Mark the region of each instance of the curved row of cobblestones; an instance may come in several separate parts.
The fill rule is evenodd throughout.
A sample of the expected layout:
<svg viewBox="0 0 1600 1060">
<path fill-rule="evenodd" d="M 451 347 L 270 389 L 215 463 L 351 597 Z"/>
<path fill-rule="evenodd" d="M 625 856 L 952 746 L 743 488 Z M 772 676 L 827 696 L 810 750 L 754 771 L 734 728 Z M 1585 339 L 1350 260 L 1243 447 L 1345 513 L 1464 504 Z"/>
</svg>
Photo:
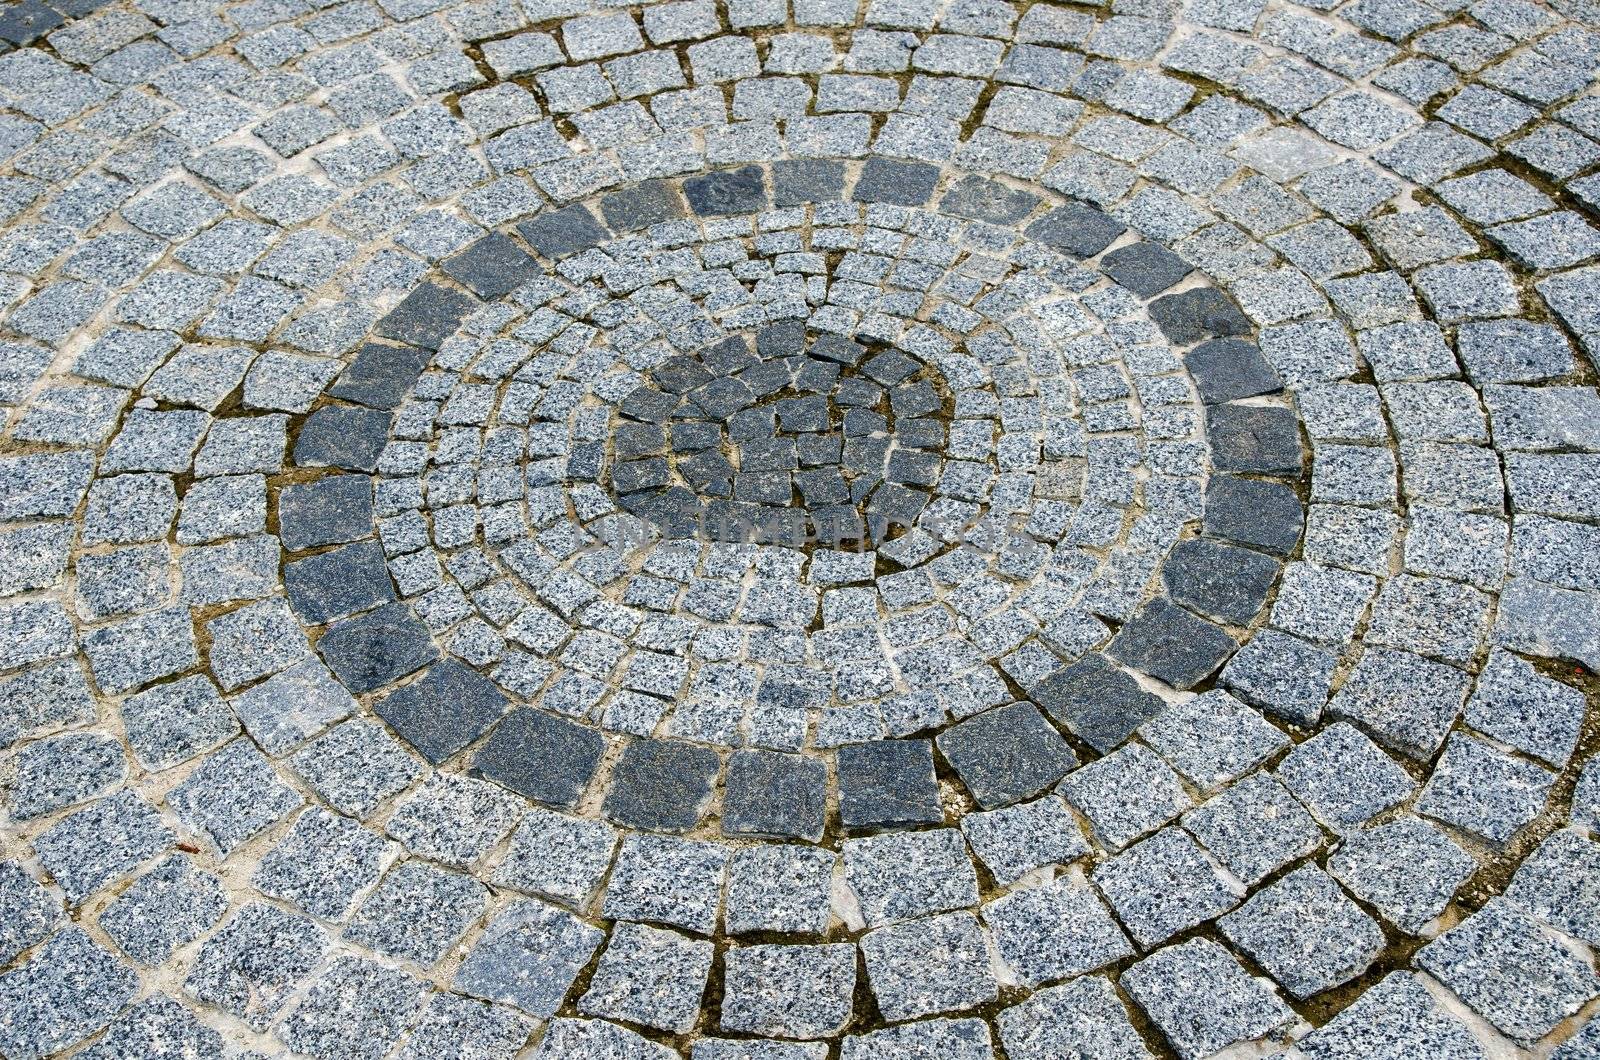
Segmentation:
<svg viewBox="0 0 1600 1060">
<path fill-rule="evenodd" d="M 993 0 L 683 0 L 640 7 L 556 0 L 17 1 L 0 20 L 0 401 L 0 1056 L 864 1060 L 1265 1055 L 1309 1058 L 1599 1056 L 1600 767 L 1588 768 L 1600 633 L 1600 244 L 1599 10 L 1591 4 L 1116 0 L 1107 8 Z"/>
</svg>

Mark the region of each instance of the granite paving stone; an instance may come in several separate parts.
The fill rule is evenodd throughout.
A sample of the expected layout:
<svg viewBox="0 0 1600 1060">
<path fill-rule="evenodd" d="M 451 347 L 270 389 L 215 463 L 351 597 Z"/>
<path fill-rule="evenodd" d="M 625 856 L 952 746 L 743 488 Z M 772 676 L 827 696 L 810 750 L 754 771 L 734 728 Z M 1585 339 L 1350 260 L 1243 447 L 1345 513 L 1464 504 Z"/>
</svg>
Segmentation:
<svg viewBox="0 0 1600 1060">
<path fill-rule="evenodd" d="M 978 904 L 978 880 L 960 832 L 948 828 L 930 831 L 898 833 L 849 840 L 844 844 L 843 857 L 845 880 L 860 902 L 862 914 L 869 925 L 878 925 Z"/>
<path fill-rule="evenodd" d="M 879 1008 L 887 1018 L 898 1021 L 940 1013 L 969 1009 L 996 998 L 999 988 L 991 970 L 984 933 L 976 917 L 966 912 L 956 912 L 875 929 L 861 938 L 860 946 L 867 977 Z"/>
<path fill-rule="evenodd" d="M 1144 1011 L 1181 1057 L 1207 1056 L 1230 1045 L 1263 1037 L 1293 1021 L 1293 1012 L 1269 986 L 1251 976 L 1224 948 L 1206 939 L 1197 939 L 1153 953 L 1127 972 L 1126 985 L 1135 1003 Z"/>
<path fill-rule="evenodd" d="M 579 972 L 602 942 L 602 933 L 566 912 L 533 899 L 517 901 L 493 918 L 455 974 L 454 985 L 463 992 L 489 1000 L 507 1003 L 536 1018 L 547 1018 L 555 1013 Z"/>
<path fill-rule="evenodd" d="M 256 1030 L 262 1030 L 272 1021 L 325 953 L 329 940 L 315 922 L 303 915 L 285 912 L 269 904 L 254 903 L 243 906 L 201 948 L 184 982 L 184 991 L 201 1002 L 234 1015 Z"/>
<path fill-rule="evenodd" d="M 1310 866 L 1292 871 L 1255 895 L 1219 921 L 1220 929 L 1231 942 L 1267 970 L 1292 995 L 1301 999 L 1329 990 L 1363 973 L 1382 951 L 1386 940 L 1378 924 L 1355 904 L 1325 872 Z"/>
<path fill-rule="evenodd" d="M 361 957 L 341 956 L 316 979 L 307 995 L 278 1029 L 278 1036 L 293 1051 L 343 1060 L 365 1060 L 381 1056 L 416 1018 L 426 993 L 426 985 L 409 974 Z"/>
<path fill-rule="evenodd" d="M 824 1038 L 838 1033 L 849 1021 L 853 1012 L 857 962 L 856 947 L 845 942 L 820 945 L 757 945 L 730 949 L 724 956 L 724 997 L 721 1022 L 722 1030 L 803 1039 Z"/>
<path fill-rule="evenodd" d="M 1318 1059 L 1358 1055 L 1391 1058 L 1424 1055 L 1475 1060 L 1488 1054 L 1468 1026 L 1437 1001 L 1413 974 L 1396 971 L 1387 976 L 1343 1012 L 1296 1043 L 1301 1050 Z"/>
<path fill-rule="evenodd" d="M 354 912 L 345 931 L 346 937 L 385 955 L 414 962 L 425 967 L 435 964 L 483 913 L 487 904 L 487 890 L 472 878 L 437 868 L 422 861 L 407 860 L 390 871 Z"/>
<path fill-rule="evenodd" d="M 646 925 L 620 924 L 614 929 L 587 991 L 578 1003 L 581 1012 L 681 1033 L 690 1029 L 698 1018 L 701 998 L 712 962 L 712 944 Z"/>
<path fill-rule="evenodd" d="M 1016 891 L 986 905 L 982 912 L 1002 959 L 1018 980 L 1029 986 L 1073 977 L 1098 969 L 1132 955 L 1132 946 L 1098 897 L 1085 883 L 1063 876 L 1042 887 Z"/>
<path fill-rule="evenodd" d="M 347 3 L 10 0 L 0 23 L 0 583 L 0 850 L 0 983 L 43 984 L 0 1031 L 3 1054 L 537 1057 L 729 1060 L 1205 1055 L 1478 1057 L 1504 1047 L 1561 1058 L 1596 1052 L 1588 981 L 1562 957 L 1595 940 L 1586 881 L 1600 808 L 1586 674 L 1600 667 L 1600 267 L 1600 106 L 1585 92 L 1600 49 L 1582 2 L 1376 0 L 1048 6 L 981 0 L 708 0 Z M 80 1021 L 100 987 L 43 954 L 81 928 L 130 986 Z"/>
<path fill-rule="evenodd" d="M 1513 1040 L 1526 1043 L 1541 1037 L 1600 990 L 1600 984 L 1589 965 L 1572 954 L 1532 918 L 1503 899 L 1497 899 L 1417 952 L 1418 966 L 1436 976 L 1472 1009 Z"/>
<path fill-rule="evenodd" d="M 1167 827 L 1099 866 L 1090 877 L 1136 942 L 1147 950 L 1178 933 L 1220 915 L 1238 904 L 1241 887 L 1227 878 L 1195 842 L 1180 830 Z"/>
<path fill-rule="evenodd" d="M 1328 858 L 1327 870 L 1357 897 L 1405 932 L 1419 934 L 1441 913 L 1478 866 L 1475 859 L 1450 838 L 1426 822 L 1413 817 L 1403 817 L 1350 834 Z"/>
<path fill-rule="evenodd" d="M 189 829 L 205 837 L 224 856 L 302 805 L 304 798 L 284 781 L 264 755 L 248 740 L 241 738 L 227 744 L 167 795 L 168 804 Z"/>
<path fill-rule="evenodd" d="M 0 1019 L 0 1041 L 8 1054 L 23 1056 L 43 1056 L 73 1046 L 103 1028 L 132 998 L 138 987 L 138 975 L 98 945 L 82 930 L 73 926 L 55 935 L 29 960 L 0 978 L 0 997 L 6 1016 Z"/>
<path fill-rule="evenodd" d="M 100 926 L 122 951 L 141 964 L 155 967 L 165 962 L 176 950 L 201 937 L 215 927 L 227 910 L 228 902 L 220 879 L 196 866 L 188 857 L 177 853 L 158 862 L 155 867 L 136 880 L 104 910 L 99 919 Z"/>
</svg>

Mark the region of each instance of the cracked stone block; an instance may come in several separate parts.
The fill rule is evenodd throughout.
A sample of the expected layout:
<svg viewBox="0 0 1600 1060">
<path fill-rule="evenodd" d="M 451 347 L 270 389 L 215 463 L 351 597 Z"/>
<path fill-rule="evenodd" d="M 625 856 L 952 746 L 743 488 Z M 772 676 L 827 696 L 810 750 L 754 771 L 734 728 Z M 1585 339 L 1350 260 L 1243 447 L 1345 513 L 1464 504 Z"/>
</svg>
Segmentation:
<svg viewBox="0 0 1600 1060">
<path fill-rule="evenodd" d="M 847 829 L 943 822 L 933 765 L 932 746 L 927 740 L 894 740 L 845 745 L 838 752 L 838 783 L 841 819 Z"/>
<path fill-rule="evenodd" d="M 65 818 L 33 841 L 42 866 L 66 894 L 69 902 L 76 906 L 104 886 L 133 872 L 140 864 L 171 846 L 177 839 L 154 808 L 132 792 L 125 789 Z"/>
<path fill-rule="evenodd" d="M 984 712 L 945 730 L 936 740 L 941 755 L 950 763 L 982 807 L 989 808 L 1008 804 L 1040 794 L 1077 763 L 1077 756 L 1032 703 L 1018 702 Z"/>
<path fill-rule="evenodd" d="M 1532 665 L 1509 654 L 1495 650 L 1479 676 L 1476 687 L 1466 706 L 1466 721 L 1478 731 L 1558 768 L 1566 764 L 1576 746 L 1584 712 L 1584 696 L 1576 689 L 1539 674 Z"/>
<path fill-rule="evenodd" d="M 8 964 L 21 953 L 44 939 L 64 919 L 61 899 L 27 873 L 19 862 L 0 862 L 0 946 L 0 958 Z"/>
<path fill-rule="evenodd" d="M 1159 713 L 1164 705 L 1160 698 L 1140 687 L 1134 678 L 1098 654 L 1089 654 L 1072 665 L 1056 670 L 1032 689 L 1032 695 L 1055 718 L 1102 754 L 1113 750 L 1135 731 L 1140 724 Z"/>
<path fill-rule="evenodd" d="M 1014 805 L 997 810 L 967 814 L 962 818 L 961 828 L 972 851 L 998 883 L 1004 885 L 1013 883 L 1029 872 L 1047 865 L 1068 863 L 1089 853 L 1090 849 L 1076 820 L 1060 798 L 1047 796 L 1033 802 Z"/>
<path fill-rule="evenodd" d="M 604 933 L 560 909 L 532 899 L 515 902 L 495 917 L 462 963 L 453 981 L 456 988 L 472 995 L 513 1005 L 535 1018 L 548 1018 L 560 1007 L 574 980 L 604 940 Z"/>
<path fill-rule="evenodd" d="M 485 912 L 488 898 L 486 889 L 470 877 L 440 869 L 419 861 L 408 861 L 391 870 L 360 904 L 344 933 L 347 938 L 383 954 L 430 967 L 438 962 Z"/>
<path fill-rule="evenodd" d="M 819 935 L 825 931 L 832 917 L 832 884 L 836 859 L 832 853 L 808 847 L 774 844 L 736 849 L 729 862 L 726 904 L 727 930 L 733 934 L 768 932 Z"/>
<path fill-rule="evenodd" d="M 1208 405 L 1218 404 L 1282 391 L 1282 381 L 1256 344 L 1237 339 L 1215 339 L 1196 346 L 1183 357 L 1203 401 Z"/>
<path fill-rule="evenodd" d="M 464 293 L 426 282 L 416 288 L 377 323 L 376 332 L 381 337 L 429 350 L 437 350 L 442 342 L 455 332 L 460 323 L 478 304 Z"/>
<path fill-rule="evenodd" d="M 976 918 L 971 913 L 957 912 L 880 928 L 865 934 L 860 944 L 870 986 L 885 1017 L 895 1021 L 971 1008 L 996 998 L 998 987 L 990 967 L 984 934 Z"/>
<path fill-rule="evenodd" d="M 536 807 L 529 811 L 513 833 L 505 854 L 494 872 L 493 880 L 497 884 L 555 899 L 575 908 L 586 906 L 610 863 L 618 842 L 615 830 L 602 823 L 568 816 Z"/>
<path fill-rule="evenodd" d="M 645 739 L 628 744 L 614 768 L 611 783 L 602 810 L 612 821 L 623 826 L 658 831 L 685 832 L 691 830 L 707 812 L 720 763 L 717 755 L 709 749 L 688 743 Z"/>
<path fill-rule="evenodd" d="M 1067 775 L 1059 787 L 1064 798 L 1087 819 L 1097 840 L 1115 851 L 1168 823 L 1192 805 L 1177 774 L 1155 754 L 1140 744 L 1130 744 Z"/>
<path fill-rule="evenodd" d="M 1106 651 L 1111 657 L 1180 689 L 1188 689 L 1199 683 L 1220 666 L 1237 648 L 1237 642 L 1220 626 L 1197 617 L 1164 598 L 1158 597 L 1147 604 L 1121 628 Z"/>
<path fill-rule="evenodd" d="M 400 1060 L 418 1060 L 441 1055 L 467 1055 L 481 1057 L 485 1060 L 510 1060 L 521 1048 L 533 1029 L 533 1022 L 521 1014 L 504 1006 L 492 1005 L 451 994 L 435 994 L 429 1000 L 414 1028 L 406 1037 L 404 1046 L 397 1055 Z"/>
<path fill-rule="evenodd" d="M 367 818 L 380 802 L 406 788 L 423 770 L 380 725 L 358 719 L 343 723 L 309 743 L 291 757 L 290 766 L 335 810 L 360 818 Z"/>
<path fill-rule="evenodd" d="M 1292 861 L 1313 853 L 1322 846 L 1323 836 L 1316 822 L 1276 779 L 1263 771 L 1241 780 L 1184 816 L 1181 824 L 1229 871 L 1251 887 Z"/>
<path fill-rule="evenodd" d="M 1287 737 L 1248 707 L 1221 690 L 1213 690 L 1172 706 L 1139 728 L 1139 736 L 1191 783 L 1204 790 L 1214 790 L 1239 778 L 1290 745 Z"/>
<path fill-rule="evenodd" d="M 473 771 L 530 799 L 560 809 L 572 809 L 578 802 L 598 768 L 604 748 L 604 739 L 594 730 L 540 710 L 525 708 L 511 712 L 495 729 L 473 759 Z M 460 738 L 459 720 L 453 714 L 458 704 L 451 696 L 443 696 L 429 704 L 429 711 L 451 743 Z M 479 733 L 489 722 L 485 718 L 474 723 Z M 498 691 L 489 686 L 483 694 L 491 692 L 503 703 Z"/>
<path fill-rule="evenodd" d="M 1413 758 L 1426 759 L 1437 751 L 1464 704 L 1470 677 L 1455 669 L 1406 652 L 1368 649 L 1327 707 L 1331 716 L 1361 723 L 1387 746 Z"/>
<path fill-rule="evenodd" d="M 303 467 L 330 467 L 350 471 L 376 471 L 391 425 L 392 415 L 384 410 L 328 405 L 314 411 L 302 426 L 293 451 L 294 464 Z"/>
<path fill-rule="evenodd" d="M 356 702 L 319 660 L 309 657 L 232 697 L 228 703 L 253 739 L 270 753 L 279 754 L 315 735 L 328 726 L 349 716 L 356 711 Z"/>
<path fill-rule="evenodd" d="M 1276 776 L 1325 826 L 1337 832 L 1346 833 L 1408 798 L 1416 787 L 1409 774 L 1364 734 L 1345 722 L 1330 726 L 1296 747 L 1278 766 Z"/>
<path fill-rule="evenodd" d="M 72 733 L 49 738 L 23 747 L 14 758 L 8 797 L 13 818 L 26 820 L 86 801 L 121 783 L 127 775 L 126 761 L 119 743 L 109 738 L 91 733 Z"/>
<path fill-rule="evenodd" d="M 310 483 L 285 487 L 278 496 L 278 513 L 281 537 L 286 548 L 297 551 L 356 540 L 372 534 L 371 482 L 364 477 L 353 475 L 332 475 Z"/>
<path fill-rule="evenodd" d="M 1148 1060 L 1152 1056 L 1109 980 L 1091 976 L 1078 979 L 1069 984 L 1040 990 L 1023 1002 L 1003 1010 L 997 1018 L 1000 1037 L 1009 1055 L 1017 1060 L 1035 1060 L 1076 1055 L 1117 1060 Z"/>
<path fill-rule="evenodd" d="M 426 628 L 403 603 L 390 603 L 358 616 L 337 621 L 328 628 L 317 643 L 317 651 L 343 685 L 353 693 L 370 692 L 430 664 L 439 654 Z M 427 687 L 430 693 L 436 683 L 450 689 L 462 684 L 472 703 L 472 714 L 482 714 L 487 693 L 472 695 L 471 682 L 450 680 L 452 662 L 438 664 L 446 669 Z M 394 708 L 398 715 L 403 706 L 407 715 L 420 711 L 423 691 L 407 691 Z M 437 750 L 430 739 L 428 747 L 419 750 Z M 454 739 L 447 736 L 446 745 Z"/>
<path fill-rule="evenodd" d="M 259 902 L 243 906 L 218 933 L 203 944 L 184 982 L 184 991 L 202 1002 L 232 1014 L 257 1031 L 265 1029 L 316 966 L 328 946 L 326 936 L 312 920 Z"/>
<path fill-rule="evenodd" d="M 827 779 L 825 766 L 804 756 L 759 750 L 735 752 L 729 759 L 722 812 L 722 830 L 726 835 L 759 835 L 772 837 L 820 840 L 825 826 L 825 804 Z"/>
<path fill-rule="evenodd" d="M 1523 862 L 1505 893 L 1506 900 L 1566 934 L 1590 943 L 1600 936 L 1600 916 L 1593 892 L 1596 868 L 1600 846 L 1571 832 L 1561 831 L 1551 835 Z"/>
</svg>

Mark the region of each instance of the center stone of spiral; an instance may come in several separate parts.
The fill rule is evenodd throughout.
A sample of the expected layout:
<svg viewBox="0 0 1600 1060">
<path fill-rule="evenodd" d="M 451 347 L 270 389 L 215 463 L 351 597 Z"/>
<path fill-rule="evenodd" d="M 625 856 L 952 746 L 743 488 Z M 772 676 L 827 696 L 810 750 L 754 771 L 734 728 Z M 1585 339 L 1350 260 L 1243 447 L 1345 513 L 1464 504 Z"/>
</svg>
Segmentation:
<svg viewBox="0 0 1600 1060">
<path fill-rule="evenodd" d="M 953 401 L 938 369 L 894 347 L 870 347 L 840 335 L 811 332 L 799 321 L 784 321 L 730 337 L 697 352 L 671 357 L 646 373 L 646 382 L 622 401 L 614 432 L 610 483 L 621 507 L 653 523 L 668 536 L 800 545 L 809 541 L 829 545 L 883 539 L 894 527 L 910 525 L 931 499 L 928 490 L 939 482 Z"/>
</svg>

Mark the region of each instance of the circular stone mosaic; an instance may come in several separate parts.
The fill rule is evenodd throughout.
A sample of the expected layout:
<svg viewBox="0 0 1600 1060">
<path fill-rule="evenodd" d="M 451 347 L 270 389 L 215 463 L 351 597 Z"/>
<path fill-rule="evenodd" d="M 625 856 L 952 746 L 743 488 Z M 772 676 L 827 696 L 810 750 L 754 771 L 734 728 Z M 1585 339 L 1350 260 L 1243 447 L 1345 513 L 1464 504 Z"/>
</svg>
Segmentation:
<svg viewBox="0 0 1600 1060">
<path fill-rule="evenodd" d="M 1165 1056 L 1581 1058 L 1599 1054 L 1600 767 L 1590 767 L 1600 646 L 1600 235 L 1595 228 L 1600 11 L 1582 2 L 1118 3 L 1108 9 L 994 0 L 686 0 L 631 8 L 545 0 L 16 2 L 0 12 L 0 404 L 0 1057 L 628 1060 L 1134 1060 Z"/>
</svg>

